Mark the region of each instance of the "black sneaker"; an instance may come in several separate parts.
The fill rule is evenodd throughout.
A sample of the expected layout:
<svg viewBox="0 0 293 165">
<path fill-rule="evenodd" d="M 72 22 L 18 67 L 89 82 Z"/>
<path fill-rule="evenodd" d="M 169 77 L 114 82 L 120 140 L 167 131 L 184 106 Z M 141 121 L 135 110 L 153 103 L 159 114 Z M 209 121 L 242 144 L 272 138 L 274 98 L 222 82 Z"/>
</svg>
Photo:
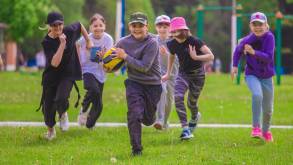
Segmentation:
<svg viewBox="0 0 293 165">
<path fill-rule="evenodd" d="M 141 156 L 142 155 L 142 151 L 140 150 L 135 150 L 137 151 L 132 151 L 131 156 L 135 157 L 136 156 Z"/>
<path fill-rule="evenodd" d="M 194 136 L 190 131 L 189 129 L 183 129 L 183 130 L 180 136 L 181 140 L 187 140 L 193 138 Z"/>
</svg>

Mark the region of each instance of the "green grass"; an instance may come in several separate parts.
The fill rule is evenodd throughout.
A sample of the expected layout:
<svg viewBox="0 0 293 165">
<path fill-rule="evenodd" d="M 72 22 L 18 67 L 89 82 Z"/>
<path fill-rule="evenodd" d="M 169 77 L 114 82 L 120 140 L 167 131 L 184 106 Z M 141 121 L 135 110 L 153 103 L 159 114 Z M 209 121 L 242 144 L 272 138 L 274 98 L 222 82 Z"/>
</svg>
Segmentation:
<svg viewBox="0 0 293 165">
<path fill-rule="evenodd" d="M 0 127 L 0 164 L 98 164 L 113 164 L 111 158 L 117 160 L 116 164 L 199 164 L 281 164 L 292 164 L 293 160 L 292 156 L 289 155 L 293 153 L 293 130 L 273 129 L 275 137 L 275 143 L 265 144 L 262 140 L 256 139 L 249 138 L 249 129 L 237 129 L 233 128 L 227 129 L 214 129 L 208 128 L 198 129 L 195 139 L 188 141 L 180 141 L 178 137 L 180 129 L 171 129 L 166 132 L 158 132 L 151 128 L 143 128 L 143 140 L 144 148 L 143 156 L 135 158 L 130 157 L 130 149 L 127 127 L 115 128 L 97 128 L 93 131 L 75 127 L 63 134 L 57 129 L 57 139 L 49 142 L 40 137 L 45 129 L 37 127 Z"/>
<path fill-rule="evenodd" d="M 199 106 L 203 116 L 201 122 L 204 123 L 228 123 L 249 124 L 251 121 L 251 96 L 245 83 L 242 78 L 241 85 L 238 86 L 231 82 L 229 75 L 208 75 L 206 81 L 204 89 L 199 100 Z M 41 78 L 41 74 L 37 73 L 33 75 L 29 74 L 13 73 L 2 73 L 0 75 L 0 121 L 43 121 L 41 112 L 35 112 L 35 109 L 38 107 L 41 94 L 41 88 L 40 84 Z M 100 122 L 126 122 L 126 118 L 127 108 L 125 98 L 124 80 L 126 76 L 120 76 L 116 77 L 112 74 L 109 74 L 105 85 L 103 97 L 104 103 L 104 108 L 100 118 L 99 119 Z M 275 96 L 274 107 L 273 124 L 280 125 L 289 125 L 293 123 L 293 115 L 292 111 L 293 103 L 293 76 L 282 76 L 282 86 L 275 86 Z M 73 107 L 77 97 L 74 88 L 71 95 L 71 105 L 69 111 L 70 120 L 75 122 L 79 109 Z M 174 107 L 169 120 L 173 123 L 178 123 L 178 118 Z M 78 82 L 82 95 L 84 95 L 84 91 L 82 86 L 82 82 Z"/>
<path fill-rule="evenodd" d="M 62 133 L 57 128 L 57 138 L 49 142 L 42 138 L 46 127 L 0 127 L 0 164 L 106 164 L 205 164 L 293 164 L 293 141 L 293 129 L 272 129 L 275 139 L 274 143 L 266 144 L 262 140 L 249 138 L 250 129 L 244 128 L 199 128 L 196 133 L 195 138 L 189 141 L 180 141 L 178 137 L 180 133 L 181 128 L 174 128 L 161 132 L 157 131 L 152 128 L 143 128 L 142 142 L 144 147 L 143 156 L 134 158 L 130 157 L 130 145 L 127 127 L 107 128 L 96 127 L 94 131 L 89 131 L 85 128 L 73 127 L 67 133 Z M 204 89 L 200 97 L 199 105 L 202 116 L 201 123 L 220 123 L 251 124 L 251 99 L 250 94 L 243 80 L 239 86 L 232 83 L 228 75 L 208 75 Z M 6 73 L 0 72 L 0 121 L 43 121 L 42 113 L 34 111 L 38 107 L 41 94 L 40 78 L 42 74 Z M 127 107 L 126 106 L 123 81 L 126 77 L 120 76 L 108 75 L 108 79 L 105 85 L 104 94 L 104 109 L 98 122 L 126 122 Z M 282 86 L 275 86 L 275 102 L 273 120 L 273 125 L 292 125 L 293 121 L 292 109 L 293 105 L 293 76 L 282 76 Z M 75 121 L 79 110 L 72 107 L 77 97 L 76 92 L 73 90 L 70 102 L 69 116 L 71 121 Z M 174 109 L 170 119 L 171 123 L 178 123 L 178 118 Z M 82 82 L 78 82 L 80 88 L 83 96 Z M 116 159 L 116 163 L 110 160 Z"/>
</svg>

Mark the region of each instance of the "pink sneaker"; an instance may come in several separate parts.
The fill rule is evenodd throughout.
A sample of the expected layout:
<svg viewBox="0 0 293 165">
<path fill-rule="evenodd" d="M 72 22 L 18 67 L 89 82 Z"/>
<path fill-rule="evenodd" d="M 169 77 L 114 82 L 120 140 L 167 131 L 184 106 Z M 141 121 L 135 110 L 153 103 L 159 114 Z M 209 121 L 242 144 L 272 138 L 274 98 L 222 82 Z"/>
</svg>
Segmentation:
<svg viewBox="0 0 293 165">
<path fill-rule="evenodd" d="M 265 132 L 263 134 L 263 139 L 267 142 L 273 142 L 273 137 L 271 132 L 269 131 Z"/>
<path fill-rule="evenodd" d="M 262 133 L 260 128 L 258 127 L 254 127 L 252 128 L 251 137 L 256 138 L 261 138 L 262 137 Z"/>
</svg>

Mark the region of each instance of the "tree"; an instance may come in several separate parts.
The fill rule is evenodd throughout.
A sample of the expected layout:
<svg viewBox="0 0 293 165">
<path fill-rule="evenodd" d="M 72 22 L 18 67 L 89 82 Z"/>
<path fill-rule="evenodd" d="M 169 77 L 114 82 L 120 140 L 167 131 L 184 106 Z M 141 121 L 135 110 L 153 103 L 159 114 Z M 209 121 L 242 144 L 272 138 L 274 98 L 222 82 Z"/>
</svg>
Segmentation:
<svg viewBox="0 0 293 165">
<path fill-rule="evenodd" d="M 82 10 L 83 12 L 83 7 L 85 4 L 84 0 L 50 0 L 52 1 L 54 5 L 56 5 L 60 12 L 63 14 L 64 18 L 65 25 L 71 24 L 72 23 L 78 21 L 84 24 L 85 23 L 88 21 L 83 15 Z"/>
<path fill-rule="evenodd" d="M 47 4 L 42 3 L 34 4 L 36 6 L 36 10 L 38 10 L 38 22 L 33 28 L 33 33 L 35 33 L 31 36 L 25 37 L 25 42 L 20 45 L 24 55 L 28 58 L 33 58 L 35 55 L 35 53 L 42 49 L 41 44 L 42 38 L 46 35 L 47 31 L 45 30 L 41 30 L 37 27 L 44 26 L 45 26 L 45 23 L 48 12 L 55 11 L 61 12 L 64 16 L 65 25 L 78 21 L 83 22 L 81 23 L 86 22 L 85 19 L 82 14 L 82 8 L 84 4 L 84 0 L 72 0 L 68 1 L 64 0 L 48 0 L 50 1 L 45 0 Z"/>
<path fill-rule="evenodd" d="M 11 40 L 17 41 L 19 43 L 23 42 L 24 38 L 32 36 L 34 34 L 35 30 L 34 28 L 39 26 L 38 24 L 40 21 L 40 16 L 44 15 L 48 11 L 45 9 L 49 9 L 50 4 L 49 0 L 28 0 L 24 1 L 14 0 L 1 0 L 0 3 L 1 8 L 0 13 L 0 18 L 1 22 L 3 22 L 8 25 L 6 39 Z"/>
</svg>

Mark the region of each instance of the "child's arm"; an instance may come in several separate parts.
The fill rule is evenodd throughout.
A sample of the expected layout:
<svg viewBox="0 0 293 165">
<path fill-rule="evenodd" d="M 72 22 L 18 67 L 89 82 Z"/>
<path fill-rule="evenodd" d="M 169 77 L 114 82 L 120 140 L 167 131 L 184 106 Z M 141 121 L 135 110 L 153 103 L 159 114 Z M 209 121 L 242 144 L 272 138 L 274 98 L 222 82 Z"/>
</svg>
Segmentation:
<svg viewBox="0 0 293 165">
<path fill-rule="evenodd" d="M 78 40 L 75 44 L 78 56 L 80 59 L 80 52 L 81 46 Z"/>
<path fill-rule="evenodd" d="M 204 45 L 199 49 L 205 54 L 198 56 L 195 49 L 195 46 L 193 46 L 189 45 L 189 49 L 190 55 L 193 60 L 202 61 L 204 62 L 213 60 L 214 58 L 214 56 L 210 49 L 205 45 Z"/>
<path fill-rule="evenodd" d="M 0 71 L 3 65 L 3 61 L 1 55 L 0 53 Z"/>
<path fill-rule="evenodd" d="M 123 49 L 119 48 L 116 49 L 117 57 L 120 58 L 124 59 L 127 63 L 127 66 L 134 68 L 137 70 L 139 70 L 141 72 L 148 72 L 152 65 L 154 60 L 155 60 L 157 54 L 159 54 L 159 47 L 157 42 L 155 41 L 150 43 L 146 46 L 144 54 L 141 60 L 136 59 L 130 55 L 127 54 Z"/>
<path fill-rule="evenodd" d="M 238 66 L 240 59 L 240 58 L 242 54 L 246 54 L 247 53 L 245 49 L 244 49 L 246 44 L 250 44 L 254 42 L 255 42 L 256 38 L 257 39 L 255 35 L 251 33 L 251 34 L 248 35 L 241 39 L 240 43 L 237 46 L 234 51 L 233 56 L 233 67 L 238 67 Z"/>
<path fill-rule="evenodd" d="M 254 50 L 250 45 L 246 44 L 244 50 L 250 54 L 250 55 L 254 56 L 264 62 L 267 63 L 271 62 L 273 60 L 275 44 L 275 40 L 273 35 L 269 35 L 267 39 L 263 42 L 264 47 L 263 51 L 258 50 Z"/>
<path fill-rule="evenodd" d="M 64 33 L 59 36 L 60 44 L 58 48 L 51 61 L 51 65 L 54 67 L 58 67 L 61 62 L 62 56 L 63 58 L 63 54 L 66 44 L 66 37 Z"/>
<path fill-rule="evenodd" d="M 79 42 L 76 42 L 75 47 L 76 45 L 76 50 L 79 58 L 78 58 L 81 65 L 81 61 L 80 50 L 80 46 Z"/>
<path fill-rule="evenodd" d="M 159 47 L 160 54 L 163 56 L 166 56 L 170 54 L 168 50 L 165 46 L 163 46 L 163 45 Z"/>
<path fill-rule="evenodd" d="M 239 45 L 235 48 L 235 50 L 233 54 L 233 62 L 231 70 L 231 78 L 233 82 L 235 76 L 238 72 L 238 66 L 240 59 L 241 56 L 244 50 L 244 43 L 246 42 L 242 41 L 241 41 Z"/>
<path fill-rule="evenodd" d="M 175 55 L 171 54 L 170 53 L 168 60 L 168 65 L 166 74 L 162 76 L 162 81 L 164 82 L 168 80 L 172 71 L 173 66 L 175 58 Z"/>
<path fill-rule="evenodd" d="M 84 26 L 80 23 L 81 27 L 81 32 L 86 42 L 86 48 L 88 48 L 88 49 L 94 46 L 93 45 L 93 44 L 89 37 L 88 33 Z"/>
</svg>

